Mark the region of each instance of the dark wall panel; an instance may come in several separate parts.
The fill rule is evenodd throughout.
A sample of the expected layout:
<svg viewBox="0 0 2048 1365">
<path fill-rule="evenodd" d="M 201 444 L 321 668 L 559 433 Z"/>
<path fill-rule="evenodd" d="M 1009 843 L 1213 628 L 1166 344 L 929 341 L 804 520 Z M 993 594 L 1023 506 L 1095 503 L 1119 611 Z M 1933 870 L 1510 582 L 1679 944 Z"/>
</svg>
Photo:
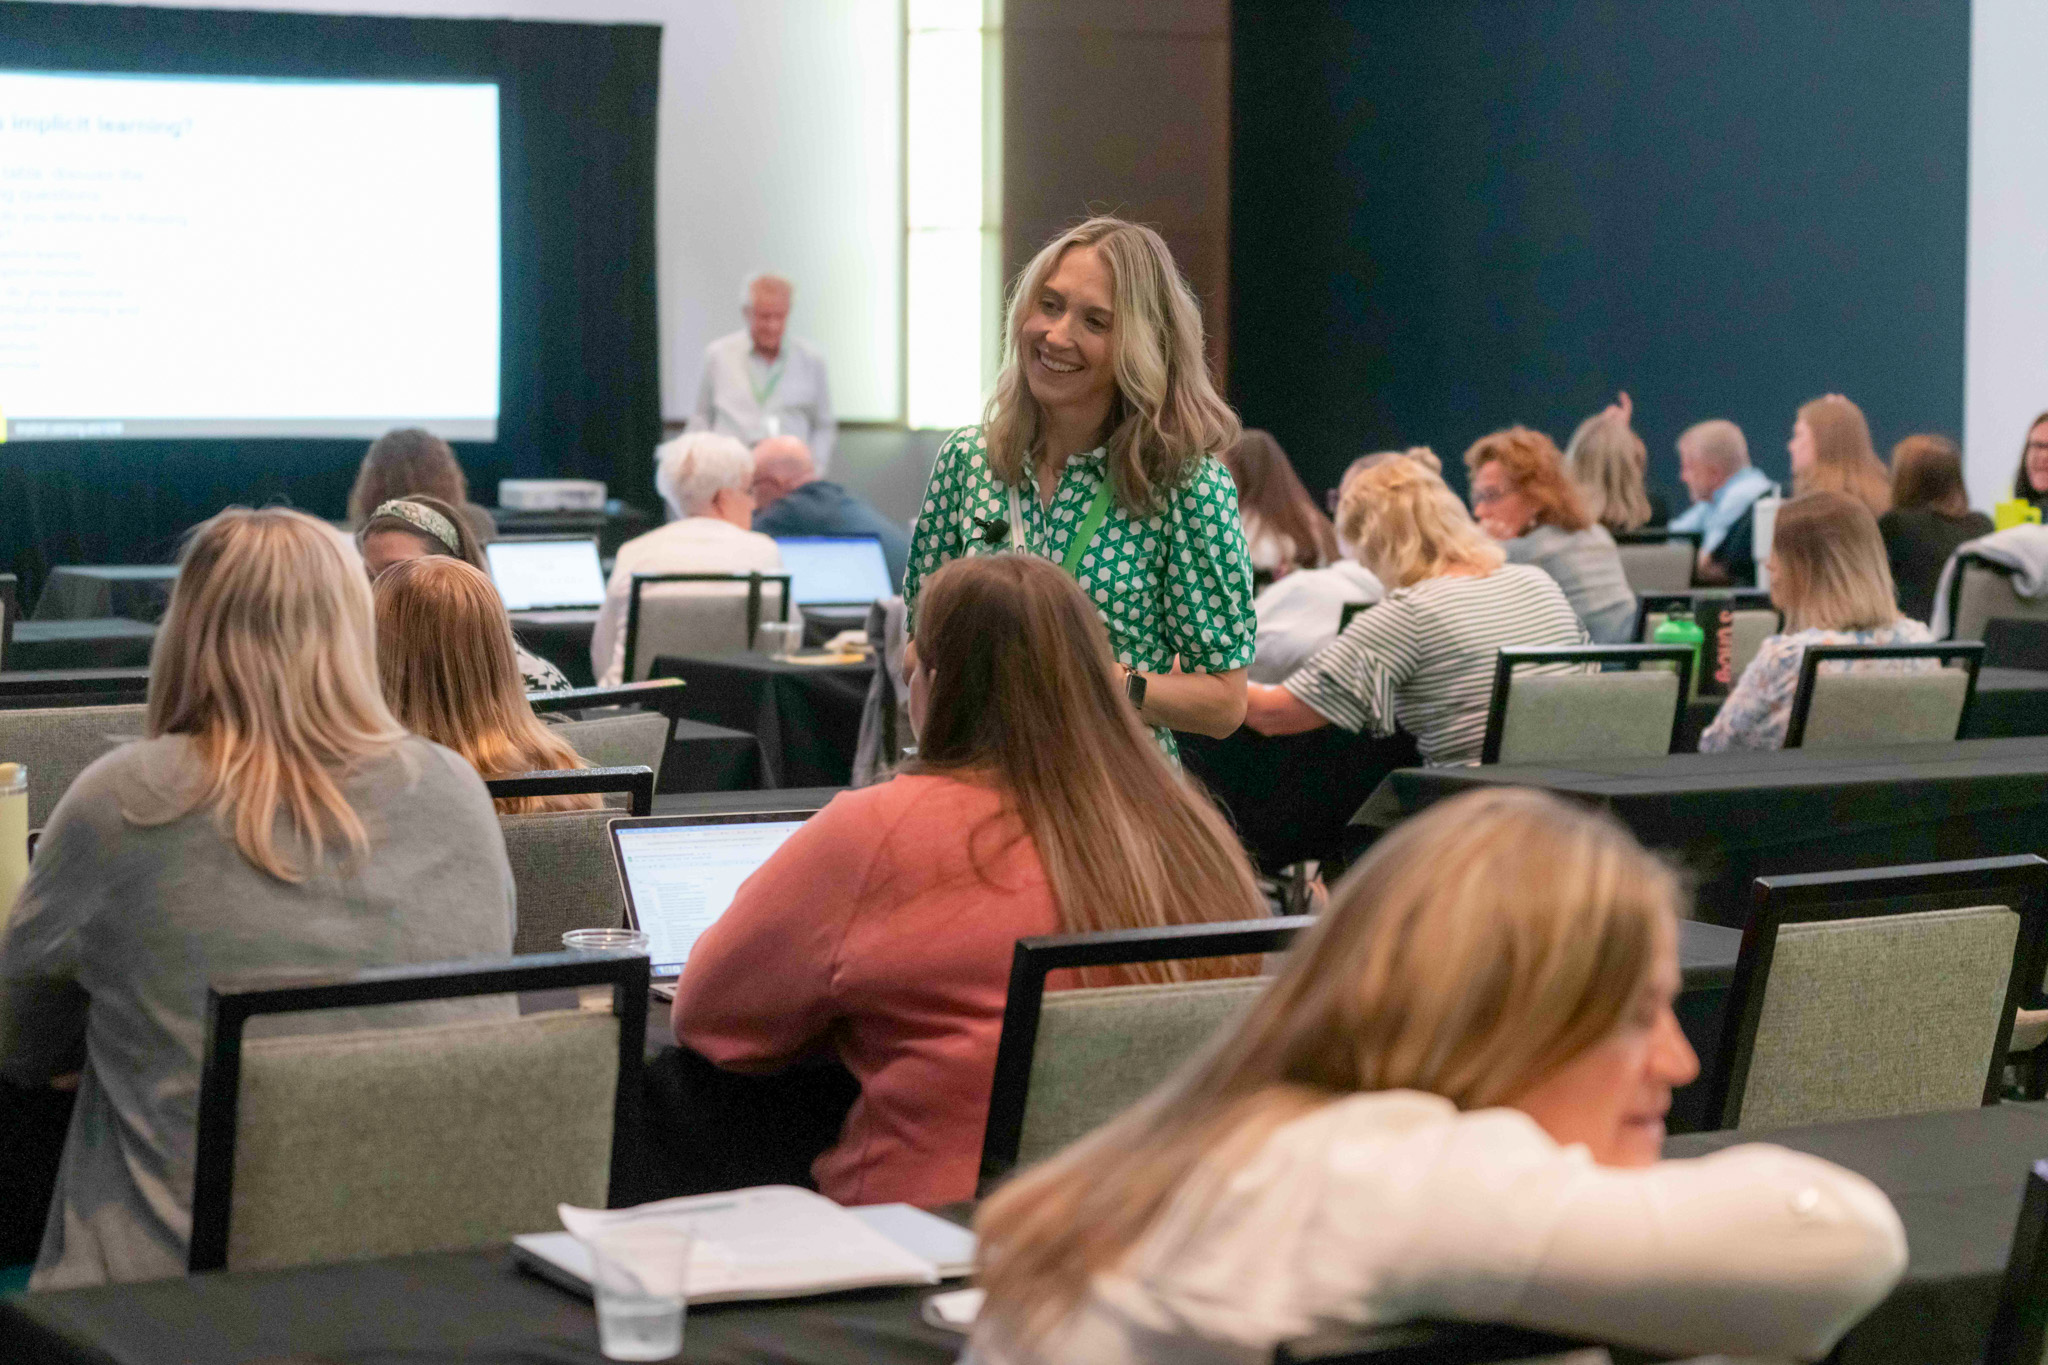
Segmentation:
<svg viewBox="0 0 2048 1365">
<path fill-rule="evenodd" d="M 1676 491 L 1675 435 L 1694 420 L 1726 416 L 1745 428 L 1756 463 L 1782 479 L 1792 412 L 1804 399 L 1837 390 L 1863 404 L 1881 445 L 1917 429 L 1957 432 L 1961 424 L 1969 11 L 1961 0 L 1827 3 L 1822 0 L 1353 0 L 1349 3 L 1238 3 L 1233 14 L 1233 391 L 1248 423 L 1272 428 L 1314 485 L 1332 484 L 1353 455 L 1389 446 L 1432 444 L 1463 486 L 1458 456 L 1477 435 L 1518 420 L 1558 438 L 1625 387 L 1634 397 L 1655 480 Z"/>
</svg>

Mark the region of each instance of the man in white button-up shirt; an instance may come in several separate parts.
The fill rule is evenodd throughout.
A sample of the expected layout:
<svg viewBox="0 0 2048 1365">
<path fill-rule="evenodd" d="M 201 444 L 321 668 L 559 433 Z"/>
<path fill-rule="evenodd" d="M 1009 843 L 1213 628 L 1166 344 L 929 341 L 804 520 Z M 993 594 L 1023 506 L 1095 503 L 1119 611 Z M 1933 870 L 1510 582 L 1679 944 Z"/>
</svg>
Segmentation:
<svg viewBox="0 0 2048 1365">
<path fill-rule="evenodd" d="M 695 408 L 687 426 L 692 431 L 712 431 L 733 436 L 749 447 L 769 437 L 787 434 L 805 442 L 821 475 L 828 471 L 836 436 L 824 358 L 813 346 L 785 335 L 794 290 L 789 280 L 766 274 L 750 277 L 743 288 L 741 312 L 747 326 L 712 342 L 706 349 Z"/>
</svg>

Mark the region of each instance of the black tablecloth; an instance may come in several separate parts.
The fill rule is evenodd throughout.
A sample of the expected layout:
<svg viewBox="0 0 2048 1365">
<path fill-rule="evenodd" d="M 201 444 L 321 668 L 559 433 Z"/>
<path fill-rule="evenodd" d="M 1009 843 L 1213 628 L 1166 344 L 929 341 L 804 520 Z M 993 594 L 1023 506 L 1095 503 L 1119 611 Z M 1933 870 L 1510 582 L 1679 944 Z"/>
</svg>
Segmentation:
<svg viewBox="0 0 2048 1365">
<path fill-rule="evenodd" d="M 1980 669 L 1976 692 L 1962 738 L 1998 738 L 2048 735 L 2048 672 L 2020 668 L 1986 667 Z M 1682 721 L 1676 751 L 1696 752 L 1700 735 L 1713 719 L 1725 698 L 1707 697 L 1692 699 Z"/>
<path fill-rule="evenodd" d="M 595 685 L 591 661 L 591 648 L 598 610 L 588 609 L 515 612 L 509 614 L 516 637 L 529 651 L 559 668 L 573 686 L 586 687 Z"/>
<path fill-rule="evenodd" d="M 703 793 L 754 790 L 760 786 L 760 746 L 754 734 L 681 718 L 676 722 L 661 772 L 661 790 L 680 793 Z"/>
<path fill-rule="evenodd" d="M 157 628 L 153 624 L 117 617 L 86 620 L 27 620 L 17 623 L 3 663 L 9 671 L 30 670 L 70 670 L 147 667 Z"/>
<path fill-rule="evenodd" d="M 1698 913 L 1703 920 L 1740 927 L 1747 920 L 1751 882 L 1756 876 L 2032 852 L 2048 853 L 2048 738 L 2033 737 L 1839 750 L 1691 754 L 1557 766 L 1525 765 L 1401 770 L 1387 780 L 1400 815 L 1410 814 L 1448 796 L 1480 786 L 1507 784 L 1541 787 L 1604 807 L 1620 818 L 1650 847 L 1674 851 L 1699 879 Z"/>
<path fill-rule="evenodd" d="M 741 653 L 712 658 L 661 656 L 656 659 L 649 676 L 681 678 L 688 684 L 684 710 L 689 718 L 756 735 L 762 749 L 762 784 L 768 788 L 842 786 L 849 784 L 865 698 L 875 669 L 872 661 L 834 665 L 811 665 L 782 662 L 761 654 Z"/>
<path fill-rule="evenodd" d="M 1383 741 L 1330 726 L 1297 735 L 1266 738 L 1245 726 L 1223 741 L 1185 732 L 1177 735 L 1184 768 L 1202 781 L 1230 815 L 1255 862 L 1269 875 L 1298 860 L 1339 858 L 1356 839 L 1357 831 L 1348 828 L 1349 816 L 1391 771 L 1420 761 L 1413 739 L 1404 734 Z"/>
</svg>

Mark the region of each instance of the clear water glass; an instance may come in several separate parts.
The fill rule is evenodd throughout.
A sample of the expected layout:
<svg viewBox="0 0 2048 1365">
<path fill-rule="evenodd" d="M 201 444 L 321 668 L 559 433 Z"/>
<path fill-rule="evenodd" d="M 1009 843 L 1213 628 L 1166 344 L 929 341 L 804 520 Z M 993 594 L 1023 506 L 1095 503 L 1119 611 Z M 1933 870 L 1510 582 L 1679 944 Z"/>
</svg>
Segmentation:
<svg viewBox="0 0 2048 1365">
<path fill-rule="evenodd" d="M 694 1229 L 686 1223 L 665 1220 L 659 1223 L 630 1223 L 610 1228 L 586 1243 L 592 1255 L 592 1279 L 598 1322 L 600 1351 L 606 1359 L 621 1361 L 653 1361 L 673 1359 L 682 1352 L 688 1275 L 695 1242 Z"/>
<path fill-rule="evenodd" d="M 801 648 L 804 628 L 801 622 L 761 622 L 757 628 L 756 637 L 756 648 L 758 652 L 772 656 L 788 656 Z"/>
<path fill-rule="evenodd" d="M 565 950 L 605 954 L 629 954 L 646 955 L 649 951 L 649 936 L 643 931 L 621 928 L 588 928 L 568 931 L 562 935 Z M 612 1007 L 613 999 L 611 987 L 591 986 L 579 989 L 577 1001 L 579 1011 L 597 1013 L 609 1011 Z"/>
</svg>

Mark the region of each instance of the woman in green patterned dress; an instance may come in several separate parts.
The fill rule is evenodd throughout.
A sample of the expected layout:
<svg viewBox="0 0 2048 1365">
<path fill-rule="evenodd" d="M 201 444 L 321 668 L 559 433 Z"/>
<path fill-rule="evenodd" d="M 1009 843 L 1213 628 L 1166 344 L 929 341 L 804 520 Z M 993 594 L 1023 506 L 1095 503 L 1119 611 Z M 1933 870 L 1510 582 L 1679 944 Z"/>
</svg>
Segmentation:
<svg viewBox="0 0 2048 1365">
<path fill-rule="evenodd" d="M 1005 363 L 980 427 L 956 431 L 939 452 L 912 541 L 904 588 L 914 634 L 916 598 L 922 580 L 946 562 L 970 554 L 1024 551 L 1058 562 L 1078 582 L 1105 620 L 1129 696 L 1172 754 L 1172 729 L 1224 737 L 1241 725 L 1256 634 L 1251 570 L 1232 480 L 1216 456 L 1236 438 L 1240 424 L 1209 381 L 1199 308 L 1158 233 L 1143 226 L 1099 216 L 1055 238 L 1021 273 L 1010 300 Z"/>
</svg>

